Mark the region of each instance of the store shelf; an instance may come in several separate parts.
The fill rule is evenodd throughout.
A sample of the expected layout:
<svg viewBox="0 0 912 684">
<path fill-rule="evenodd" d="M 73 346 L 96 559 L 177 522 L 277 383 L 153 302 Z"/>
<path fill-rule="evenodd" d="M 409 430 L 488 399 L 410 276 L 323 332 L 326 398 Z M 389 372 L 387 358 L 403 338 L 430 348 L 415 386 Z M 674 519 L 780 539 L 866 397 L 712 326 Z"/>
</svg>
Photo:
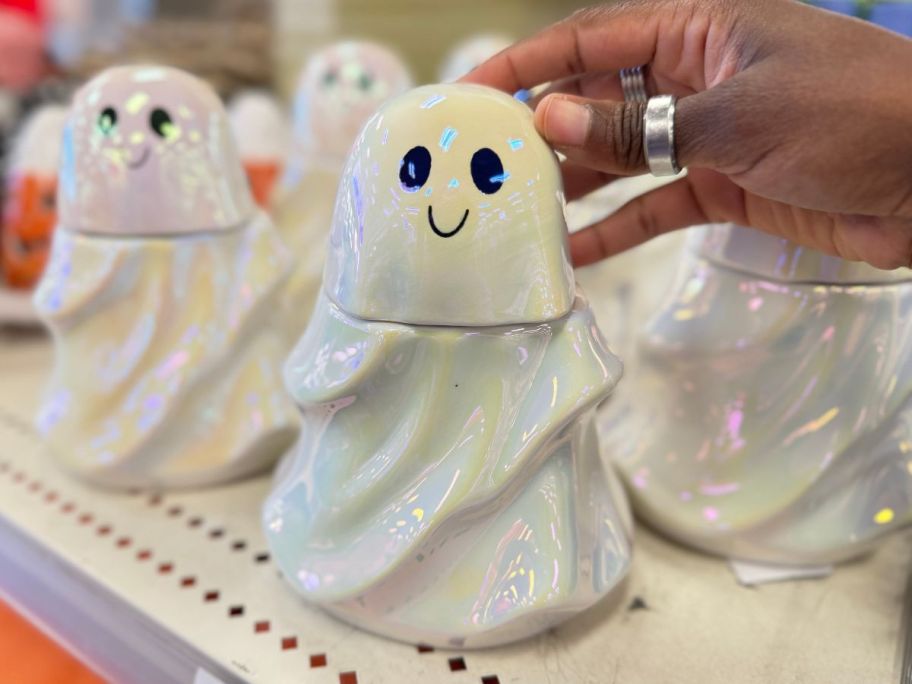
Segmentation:
<svg viewBox="0 0 912 684">
<path fill-rule="evenodd" d="M 902 620 L 912 550 L 909 536 L 897 536 L 870 558 L 841 568 L 827 580 L 784 583 L 749 590 L 736 584 L 725 562 L 681 549 L 640 528 L 632 574 L 612 605 L 603 605 L 543 636 L 511 647 L 468 653 L 443 652 L 391 642 L 357 631 L 304 604 L 284 585 L 268 556 L 258 524 L 259 505 L 270 484 L 266 477 L 220 488 L 190 493 L 109 493 L 88 488 L 62 474 L 46 456 L 29 423 L 51 358 L 49 345 L 38 335 L 0 334 L 0 594 L 99 671 L 117 682 L 234 682 L 366 684 L 376 682 L 508 683 L 573 682 L 733 682 L 872 683 L 896 681 L 902 668 Z M 217 679 L 196 674 L 200 668 Z"/>
</svg>

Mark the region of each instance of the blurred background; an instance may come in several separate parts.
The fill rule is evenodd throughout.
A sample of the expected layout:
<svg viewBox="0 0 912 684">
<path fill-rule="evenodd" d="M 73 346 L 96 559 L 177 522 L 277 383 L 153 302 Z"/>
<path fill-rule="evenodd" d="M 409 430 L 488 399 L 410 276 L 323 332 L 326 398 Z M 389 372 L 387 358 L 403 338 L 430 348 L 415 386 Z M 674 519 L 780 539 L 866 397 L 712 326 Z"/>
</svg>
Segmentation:
<svg viewBox="0 0 912 684">
<path fill-rule="evenodd" d="M 271 86 L 287 97 L 302 63 L 313 49 L 339 38 L 369 38 L 393 47 L 405 58 L 419 82 L 432 81 L 443 58 L 457 43 L 478 32 L 493 33 L 519 38 L 590 3 L 579 0 L 276 0 L 17 0 L 0 0 L 0 85 L 24 91 L 49 72 L 83 79 L 103 67 L 126 60 L 154 60 L 182 67 L 209 78 L 225 96 L 245 86 Z M 814 3 L 842 13 L 864 17 L 905 34 L 912 34 L 912 1 L 831 0 Z M 37 43 L 43 46 L 43 63 L 37 65 L 33 52 Z"/>
</svg>

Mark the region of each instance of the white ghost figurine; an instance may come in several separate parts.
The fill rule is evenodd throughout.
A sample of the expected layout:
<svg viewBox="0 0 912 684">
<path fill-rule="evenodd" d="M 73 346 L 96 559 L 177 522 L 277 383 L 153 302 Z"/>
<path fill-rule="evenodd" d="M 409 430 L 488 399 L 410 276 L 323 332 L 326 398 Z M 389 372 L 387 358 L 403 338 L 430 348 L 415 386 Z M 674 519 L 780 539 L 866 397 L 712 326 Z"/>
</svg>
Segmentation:
<svg viewBox="0 0 912 684">
<path fill-rule="evenodd" d="M 265 469 L 293 441 L 297 430 L 297 414 L 282 390 L 281 364 L 287 349 L 276 329 L 277 304 L 292 261 L 270 220 L 252 202 L 223 108 L 214 91 L 195 77 L 175 69 L 153 66 L 109 68 L 77 92 L 64 135 L 58 199 L 59 220 L 49 265 L 34 297 L 37 309 L 55 337 L 55 366 L 36 422 L 54 456 L 71 471 L 91 481 L 110 487 L 172 487 L 211 484 Z"/>
<path fill-rule="evenodd" d="M 606 452 L 615 457 L 639 514 L 658 529 L 685 543 L 716 554 L 756 562 L 793 565 L 832 563 L 860 555 L 887 533 L 912 522 L 912 271 L 883 271 L 823 255 L 758 231 L 726 225 L 710 227 L 694 237 L 693 252 L 667 303 L 646 326 L 639 345 L 640 363 L 630 374 L 622 401 L 610 404 L 602 419 Z"/>
<path fill-rule="evenodd" d="M 457 44 L 446 57 L 440 67 L 438 80 L 443 83 L 455 81 L 468 73 L 487 60 L 511 45 L 514 41 L 507 36 L 496 34 L 476 34 Z"/>
<path fill-rule="evenodd" d="M 589 607 L 611 591 L 624 576 L 630 561 L 630 521 L 621 487 L 600 459 L 593 412 L 619 381 L 622 365 L 605 346 L 585 299 L 576 293 L 569 261 L 560 176 L 555 157 L 534 129 L 531 110 L 508 96 L 480 86 L 442 85 L 418 88 L 388 103 L 367 123 L 348 162 L 339 192 L 323 286 L 312 321 L 286 365 L 286 382 L 304 417 L 302 437 L 281 469 L 263 511 L 269 545 L 285 578 L 308 599 L 356 625 L 398 639 L 462 648 L 491 646 L 539 633 Z"/>
<path fill-rule="evenodd" d="M 292 137 L 288 121 L 281 105 L 273 95 L 263 90 L 245 90 L 234 97 L 228 104 L 228 116 L 242 162 L 255 200 L 262 207 L 269 209 L 274 188 L 284 167 Z"/>
<path fill-rule="evenodd" d="M 347 41 L 331 45 L 313 55 L 306 64 L 299 78 L 294 101 L 292 150 L 276 192 L 273 207 L 275 218 L 283 237 L 294 253 L 297 265 L 286 294 L 287 326 L 292 339 L 297 339 L 305 327 L 319 289 L 324 259 L 327 233 L 331 223 L 336 192 L 346 158 L 361 128 L 385 100 L 403 93 L 412 86 L 412 78 L 401 59 L 385 47 L 369 42 Z"/>
</svg>

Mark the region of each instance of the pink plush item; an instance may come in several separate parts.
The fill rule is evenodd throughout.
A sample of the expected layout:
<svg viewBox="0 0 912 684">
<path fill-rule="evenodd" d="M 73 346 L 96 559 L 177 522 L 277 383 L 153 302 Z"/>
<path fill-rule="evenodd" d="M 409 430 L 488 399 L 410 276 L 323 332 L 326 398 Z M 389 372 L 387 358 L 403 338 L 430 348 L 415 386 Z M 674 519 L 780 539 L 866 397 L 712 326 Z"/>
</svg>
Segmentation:
<svg viewBox="0 0 912 684">
<path fill-rule="evenodd" d="M 45 71 L 44 42 L 42 29 L 35 16 L 16 8 L 9 8 L 0 3 L 0 87 L 23 93 L 40 81 Z"/>
</svg>

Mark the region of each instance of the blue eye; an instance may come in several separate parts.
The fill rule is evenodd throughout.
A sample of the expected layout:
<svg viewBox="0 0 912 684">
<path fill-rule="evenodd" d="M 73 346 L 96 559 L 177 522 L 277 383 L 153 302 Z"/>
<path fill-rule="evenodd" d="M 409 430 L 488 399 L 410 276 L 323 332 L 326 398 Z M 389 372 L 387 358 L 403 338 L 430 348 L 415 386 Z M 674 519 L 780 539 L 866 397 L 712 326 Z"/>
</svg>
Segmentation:
<svg viewBox="0 0 912 684">
<path fill-rule="evenodd" d="M 471 160 L 471 175 L 476 186 L 483 194 L 494 194 L 500 189 L 507 177 L 499 156 L 492 150 L 488 148 L 482 148 L 475 152 Z"/>
<path fill-rule="evenodd" d="M 415 192 L 426 183 L 430 173 L 432 160 L 430 152 L 424 146 L 416 146 L 409 150 L 404 156 L 400 163 L 399 178 L 404 189 L 409 192 Z"/>
</svg>

